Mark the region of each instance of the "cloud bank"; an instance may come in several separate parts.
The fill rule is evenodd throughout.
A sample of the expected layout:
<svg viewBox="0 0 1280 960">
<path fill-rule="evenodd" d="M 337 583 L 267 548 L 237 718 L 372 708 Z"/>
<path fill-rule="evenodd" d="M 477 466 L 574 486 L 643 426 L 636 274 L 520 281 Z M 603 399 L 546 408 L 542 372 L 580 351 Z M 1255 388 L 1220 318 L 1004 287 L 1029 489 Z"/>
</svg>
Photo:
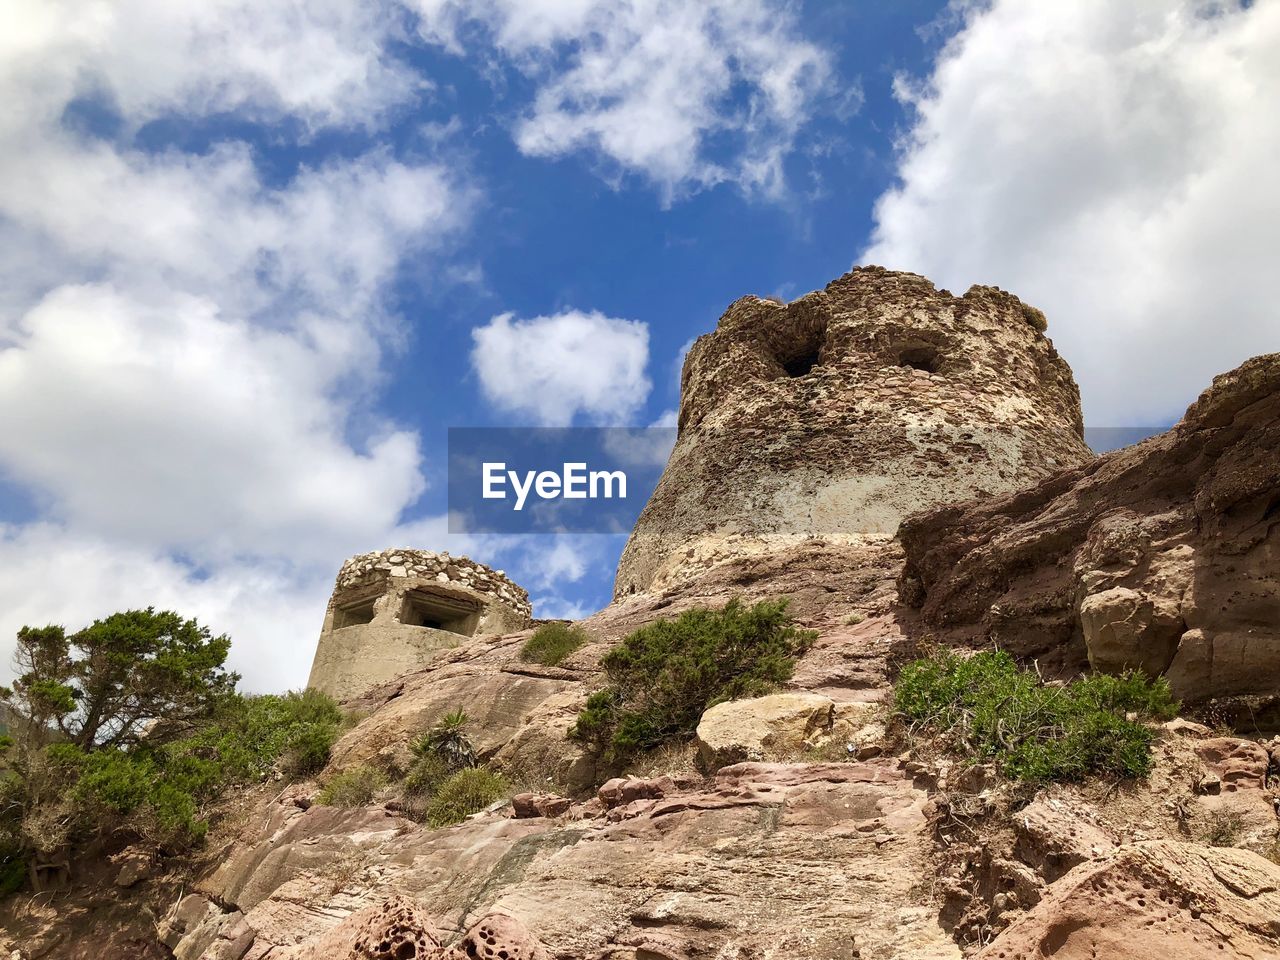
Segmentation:
<svg viewBox="0 0 1280 960">
<path fill-rule="evenodd" d="M 964 26 L 943 50 L 931 75 L 921 83 L 899 80 L 899 96 L 914 110 L 914 121 L 901 146 L 900 184 L 879 199 L 875 235 L 858 260 L 924 273 L 940 285 L 961 291 L 974 283 L 996 284 L 1045 309 L 1054 341 L 1073 366 L 1093 426 L 1158 425 L 1175 419 L 1211 378 L 1255 354 L 1280 349 L 1280 314 L 1274 309 L 1271 277 L 1280 240 L 1280 184 L 1273 172 L 1280 151 L 1280 57 L 1280 4 L 1170 0 L 1136 3 L 1001 1 L 960 5 Z"/>
</svg>

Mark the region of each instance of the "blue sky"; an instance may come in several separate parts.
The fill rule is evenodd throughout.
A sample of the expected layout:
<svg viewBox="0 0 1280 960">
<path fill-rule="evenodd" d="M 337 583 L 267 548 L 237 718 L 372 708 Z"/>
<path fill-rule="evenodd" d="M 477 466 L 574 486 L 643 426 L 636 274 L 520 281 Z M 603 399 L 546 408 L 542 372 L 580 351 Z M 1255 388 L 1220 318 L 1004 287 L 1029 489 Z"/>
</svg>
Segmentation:
<svg viewBox="0 0 1280 960">
<path fill-rule="evenodd" d="M 0 239 L 0 657 L 23 622 L 80 623 L 123 606 L 153 603 L 190 612 L 234 637 L 236 663 L 255 690 L 303 683 L 334 572 L 348 554 L 392 545 L 454 550 L 503 568 L 532 591 L 539 615 L 579 615 L 607 603 L 620 537 L 449 537 L 445 530 L 445 439 L 448 426 L 652 425 L 676 407 L 680 351 L 741 294 L 799 297 L 862 261 L 917 271 L 959 293 L 973 283 L 997 283 L 1041 307 L 1082 388 L 1091 426 L 1169 424 L 1216 374 L 1280 343 L 1268 282 L 1280 236 L 1280 190 L 1272 171 L 1280 146 L 1280 4 L 1197 0 L 836 3 L 754 0 L 316 0 L 298 8 L 233 1 L 122 0 L 73 15 L 71 0 L 19 0 L 0 15 Z"/>
</svg>

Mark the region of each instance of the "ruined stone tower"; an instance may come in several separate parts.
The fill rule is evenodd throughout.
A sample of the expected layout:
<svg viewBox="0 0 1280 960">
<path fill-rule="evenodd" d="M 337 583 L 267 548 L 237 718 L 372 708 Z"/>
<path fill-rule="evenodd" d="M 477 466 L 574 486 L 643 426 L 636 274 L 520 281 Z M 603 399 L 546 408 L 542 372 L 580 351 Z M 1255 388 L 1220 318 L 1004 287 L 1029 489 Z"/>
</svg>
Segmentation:
<svg viewBox="0 0 1280 960">
<path fill-rule="evenodd" d="M 395 678 L 426 663 L 436 651 L 459 645 L 466 637 L 502 633 L 523 628 L 530 623 L 531 609 L 527 592 L 501 573 L 466 558 L 407 549 L 396 549 L 354 557 L 343 564 L 329 602 L 308 685 L 340 699 L 359 694 L 372 685 Z"/>
<path fill-rule="evenodd" d="M 1044 334 L 1044 315 L 999 288 L 975 286 L 958 298 L 916 275 L 864 266 L 789 304 L 748 296 L 731 304 L 712 333 L 699 337 L 684 361 L 678 438 L 663 476 L 627 543 L 615 579 L 615 598 L 650 591 L 729 558 L 774 549 L 805 539 L 891 538 L 903 516 L 932 505 L 1012 491 L 1093 456 L 1084 442 L 1079 393 L 1068 366 Z"/>
</svg>

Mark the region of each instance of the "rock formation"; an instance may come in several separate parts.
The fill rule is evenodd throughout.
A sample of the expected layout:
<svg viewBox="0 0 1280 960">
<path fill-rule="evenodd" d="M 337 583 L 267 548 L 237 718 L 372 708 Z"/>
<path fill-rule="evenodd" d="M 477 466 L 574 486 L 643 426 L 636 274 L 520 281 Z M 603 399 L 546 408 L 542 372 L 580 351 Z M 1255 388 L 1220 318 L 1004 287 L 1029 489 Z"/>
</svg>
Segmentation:
<svg viewBox="0 0 1280 960">
<path fill-rule="evenodd" d="M 391 680 L 422 665 L 437 651 L 458 645 L 465 637 L 504 633 L 528 625 L 531 611 L 527 592 L 501 574 L 466 558 L 409 549 L 393 549 L 353 557 L 342 565 L 326 613 L 308 684 L 339 699 L 359 694 L 373 684 Z"/>
<path fill-rule="evenodd" d="M 684 361 L 678 439 L 660 483 L 637 523 L 618 568 L 614 598 L 656 589 L 701 568 L 742 553 L 765 552 L 809 538 L 892 537 L 902 517 L 926 506 L 1015 491 L 1059 469 L 1087 462 L 1078 392 L 1069 369 L 1046 337 L 1041 313 L 995 287 L 973 287 L 961 298 L 937 289 L 923 277 L 865 266 L 787 305 L 750 296 L 732 303 L 712 333 L 699 338 Z"/>
<path fill-rule="evenodd" d="M 1167 676 L 1176 694 L 1186 700 L 1280 693 L 1280 387 L 1280 353 L 1256 358 L 1217 379 L 1170 432 L 1052 477 L 1013 495 L 943 507 L 908 518 L 899 534 L 907 555 L 900 593 L 938 633 L 956 642 L 991 643 L 1065 673 L 1092 666 L 1109 672 L 1132 666 Z"/>
<path fill-rule="evenodd" d="M 894 667 L 924 639 L 1009 649 L 1050 673 L 1132 666 L 1167 674 L 1183 697 L 1274 691 L 1277 677 L 1280 357 L 1262 357 L 1219 379 L 1169 435 L 1093 460 L 1082 445 L 1075 388 L 1034 310 L 990 287 L 954 299 L 917 277 L 866 268 L 788 306 L 750 298 L 736 303 L 686 363 L 680 444 L 619 568 L 620 601 L 581 622 L 588 641 L 553 667 L 520 658 L 531 628 L 527 595 L 502 575 L 468 561 L 399 549 L 345 563 L 330 605 L 312 682 L 345 697 L 352 720 L 316 781 L 262 784 L 225 801 L 202 854 L 169 863 L 134 839 L 102 865 L 96 887 L 0 902 L 0 950 L 24 960 L 368 960 L 376 958 L 575 960 L 897 960 L 1280 957 L 1279 739 L 1241 738 L 1183 718 L 1153 728 L 1152 773 L 1144 781 L 1030 786 L 1001 781 L 992 764 L 917 748 L 889 716 Z M 693 742 L 661 748 L 616 775 L 567 734 L 590 692 L 602 686 L 601 658 L 631 631 L 694 607 L 718 607 L 730 600 L 788 599 L 797 624 L 818 634 L 782 690 L 705 710 Z M 395 782 L 409 766 L 413 739 L 459 708 L 479 761 L 508 780 L 511 794 L 455 825 L 433 829 L 394 786 L 357 807 L 326 806 L 322 786 L 339 774 L 369 764 Z"/>
</svg>

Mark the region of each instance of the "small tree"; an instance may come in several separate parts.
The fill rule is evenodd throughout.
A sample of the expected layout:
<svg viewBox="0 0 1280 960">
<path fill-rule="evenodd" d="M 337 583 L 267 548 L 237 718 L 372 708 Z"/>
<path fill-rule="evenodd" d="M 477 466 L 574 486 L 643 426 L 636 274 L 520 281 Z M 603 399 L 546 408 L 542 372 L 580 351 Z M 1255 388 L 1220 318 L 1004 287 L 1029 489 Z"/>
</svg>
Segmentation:
<svg viewBox="0 0 1280 960">
<path fill-rule="evenodd" d="M 145 736 L 152 742 L 177 738 L 191 731 L 196 721 L 208 716 L 222 699 L 233 692 L 239 676 L 223 669 L 231 641 L 225 635 L 213 637 L 208 629 L 173 612 L 148 609 L 113 614 L 69 636 L 61 626 L 23 627 L 19 632 L 15 660 L 19 673 L 12 688 L 0 688 L 0 700 L 26 722 L 28 735 L 53 735 L 85 751 L 108 747 L 129 748 Z"/>
<path fill-rule="evenodd" d="M 15 657 L 18 676 L 11 689 L 0 688 L 0 715 L 9 731 L 0 741 L 0 892 L 10 889 L 29 863 L 32 885 L 42 886 L 42 865 L 66 875 L 76 844 L 93 834 L 123 829 L 168 849 L 189 844 L 204 834 L 208 805 L 230 784 L 258 781 L 277 766 L 292 777 L 311 774 L 324 765 L 343 716 L 334 701 L 314 691 L 280 696 L 243 697 L 234 691 L 238 676 L 224 668 L 230 641 L 175 613 L 146 609 L 114 614 L 68 636 L 63 627 L 22 628 Z"/>
</svg>

